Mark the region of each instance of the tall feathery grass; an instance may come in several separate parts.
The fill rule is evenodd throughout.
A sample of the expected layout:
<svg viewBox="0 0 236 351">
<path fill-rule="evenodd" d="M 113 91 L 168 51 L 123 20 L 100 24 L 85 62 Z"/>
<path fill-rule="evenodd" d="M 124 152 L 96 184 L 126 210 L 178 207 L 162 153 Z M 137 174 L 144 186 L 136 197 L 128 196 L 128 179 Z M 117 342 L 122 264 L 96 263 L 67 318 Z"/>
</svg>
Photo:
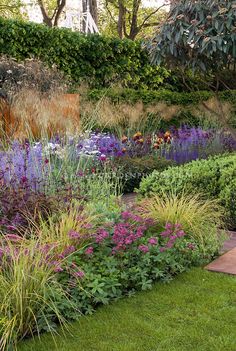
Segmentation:
<svg viewBox="0 0 236 351">
<path fill-rule="evenodd" d="M 175 224 L 180 223 L 187 234 L 196 240 L 203 249 L 209 245 L 214 246 L 217 250 L 221 244 L 222 239 L 221 230 L 224 226 L 223 219 L 223 211 L 222 209 L 216 200 L 203 200 L 199 194 L 186 194 L 184 193 L 177 195 L 173 192 L 169 194 L 164 193 L 160 196 L 155 196 L 149 199 L 146 199 L 141 202 L 140 206 L 143 216 L 147 218 L 153 218 L 162 225 L 164 225 L 169 222 Z"/>
<path fill-rule="evenodd" d="M 9 107 L 8 115 L 8 119 L 5 124 L 5 129 L 8 138 L 12 138 L 23 139 L 27 138 L 38 139 L 46 136 L 51 137 L 57 134 L 64 134 L 68 133 L 73 134 L 77 133 L 81 131 L 80 118 L 80 106 L 79 95 L 62 94 L 61 92 L 52 92 L 46 97 L 36 90 L 21 89 L 14 97 Z M 2 128 L 2 134 L 4 134 L 4 128 Z"/>
</svg>

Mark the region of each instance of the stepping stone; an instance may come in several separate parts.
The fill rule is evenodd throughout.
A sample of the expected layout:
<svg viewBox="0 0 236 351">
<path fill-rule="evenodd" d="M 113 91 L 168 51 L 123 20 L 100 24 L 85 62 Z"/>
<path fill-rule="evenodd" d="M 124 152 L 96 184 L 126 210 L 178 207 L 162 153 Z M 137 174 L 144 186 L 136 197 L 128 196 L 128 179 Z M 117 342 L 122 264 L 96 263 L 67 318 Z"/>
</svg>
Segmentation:
<svg viewBox="0 0 236 351">
<path fill-rule="evenodd" d="M 236 247 L 234 248 L 218 258 L 206 266 L 205 269 L 210 270 L 208 271 L 220 272 L 229 274 L 236 275 Z"/>
</svg>

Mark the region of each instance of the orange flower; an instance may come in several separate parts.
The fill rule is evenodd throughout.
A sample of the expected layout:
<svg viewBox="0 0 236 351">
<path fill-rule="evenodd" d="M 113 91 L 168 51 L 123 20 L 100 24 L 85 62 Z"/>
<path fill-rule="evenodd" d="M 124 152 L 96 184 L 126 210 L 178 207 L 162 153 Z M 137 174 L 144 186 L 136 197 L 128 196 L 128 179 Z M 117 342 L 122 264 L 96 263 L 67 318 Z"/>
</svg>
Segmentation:
<svg viewBox="0 0 236 351">
<path fill-rule="evenodd" d="M 122 140 L 122 143 L 126 143 L 128 141 L 128 137 L 124 136 L 123 136 L 121 140 Z"/>
<path fill-rule="evenodd" d="M 158 143 L 154 143 L 153 148 L 155 149 L 159 149 L 159 144 Z"/>
<path fill-rule="evenodd" d="M 162 144 L 163 142 L 163 138 L 157 138 L 157 142 L 158 144 Z"/>
<path fill-rule="evenodd" d="M 123 148 L 122 151 L 124 153 L 128 150 L 125 148 Z"/>
<path fill-rule="evenodd" d="M 133 140 L 137 140 L 141 138 L 142 134 L 141 132 L 138 132 L 133 135 Z"/>
<path fill-rule="evenodd" d="M 166 131 L 164 135 L 165 140 L 166 139 L 171 136 L 171 133 L 168 131 Z"/>
</svg>

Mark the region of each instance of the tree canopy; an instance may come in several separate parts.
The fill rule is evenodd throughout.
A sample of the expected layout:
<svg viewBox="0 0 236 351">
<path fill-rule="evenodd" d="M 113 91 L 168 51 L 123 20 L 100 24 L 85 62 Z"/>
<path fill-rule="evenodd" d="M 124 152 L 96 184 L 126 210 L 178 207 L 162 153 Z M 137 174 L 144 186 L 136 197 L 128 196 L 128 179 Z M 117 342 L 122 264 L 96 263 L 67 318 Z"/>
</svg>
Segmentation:
<svg viewBox="0 0 236 351">
<path fill-rule="evenodd" d="M 149 46 L 151 58 L 153 63 L 159 64 L 164 61 L 171 66 L 180 66 L 184 68 L 203 71 L 211 70 L 216 72 L 225 68 L 235 68 L 236 58 L 236 0 L 181 0 L 173 3 L 170 12 L 166 21 L 161 28 L 159 33 L 156 34 Z"/>
<path fill-rule="evenodd" d="M 24 7 L 21 1 L 22 0 L 1 0 L 0 3 L 0 16 L 7 18 L 21 18 L 25 15 L 24 11 Z"/>
<path fill-rule="evenodd" d="M 150 33 L 150 29 L 152 29 L 157 26 L 161 23 L 166 14 L 165 7 L 165 3 L 159 6 L 154 7 L 150 7 L 144 6 L 142 0 L 105 0 L 102 4 L 101 18 L 100 22 L 102 22 L 102 31 L 105 29 L 108 33 L 121 38 L 126 38 L 134 40 L 141 34 L 139 33 L 146 34 Z"/>
</svg>

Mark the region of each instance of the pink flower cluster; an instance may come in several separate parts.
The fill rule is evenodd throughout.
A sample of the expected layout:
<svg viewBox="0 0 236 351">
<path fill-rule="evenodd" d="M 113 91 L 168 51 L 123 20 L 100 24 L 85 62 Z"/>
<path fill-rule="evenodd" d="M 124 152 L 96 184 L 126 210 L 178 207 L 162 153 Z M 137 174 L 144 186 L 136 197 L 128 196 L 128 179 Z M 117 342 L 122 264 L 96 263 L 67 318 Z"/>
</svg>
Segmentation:
<svg viewBox="0 0 236 351">
<path fill-rule="evenodd" d="M 96 243 L 102 243 L 105 239 L 109 237 L 109 233 L 105 230 L 103 229 L 99 229 L 97 233 L 96 234 L 96 240 L 95 238 Z"/>
<path fill-rule="evenodd" d="M 73 230 L 70 230 L 68 233 L 68 237 L 71 239 L 79 239 L 81 237 L 79 233 Z"/>
<path fill-rule="evenodd" d="M 88 256 L 93 254 L 94 250 L 92 246 L 90 246 L 85 250 L 85 254 Z"/>
<path fill-rule="evenodd" d="M 148 228 L 154 224 L 153 220 L 148 219 L 144 219 L 140 216 L 127 211 L 122 213 L 122 219 L 125 221 L 115 225 L 114 229 L 114 233 L 112 237 L 112 241 L 114 245 L 112 252 L 114 253 L 125 250 L 132 244 L 142 237 Z M 140 250 L 144 252 L 146 250 L 142 245 Z"/>
<path fill-rule="evenodd" d="M 148 239 L 148 243 L 149 245 L 142 244 L 138 246 L 138 248 L 141 252 L 146 253 L 150 251 L 150 247 L 152 246 L 156 246 L 158 243 L 158 238 L 154 237 L 152 237 Z"/>
<path fill-rule="evenodd" d="M 166 223 L 165 228 L 165 230 L 159 235 L 162 237 L 167 239 L 167 241 L 165 244 L 165 246 L 160 248 L 161 253 L 162 252 L 173 247 L 177 239 L 182 237 L 186 235 L 184 231 L 183 232 L 182 227 L 180 224 L 176 223 L 177 224 Z"/>
</svg>

